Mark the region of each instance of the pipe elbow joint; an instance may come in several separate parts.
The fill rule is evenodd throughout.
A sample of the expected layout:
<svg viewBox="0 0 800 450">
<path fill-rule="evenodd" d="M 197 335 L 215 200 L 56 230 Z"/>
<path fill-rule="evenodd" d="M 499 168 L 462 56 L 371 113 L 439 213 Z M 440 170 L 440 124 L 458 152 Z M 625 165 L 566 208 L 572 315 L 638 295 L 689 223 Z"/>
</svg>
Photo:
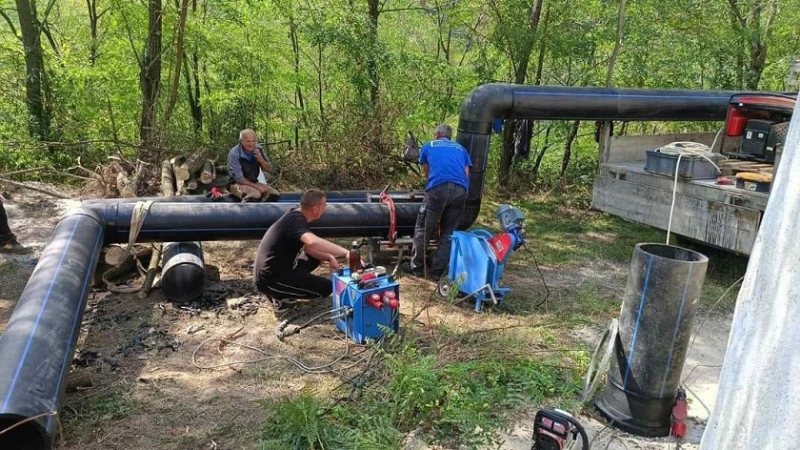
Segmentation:
<svg viewBox="0 0 800 450">
<path fill-rule="evenodd" d="M 482 85 L 475 88 L 467 95 L 461 106 L 459 120 L 459 131 L 483 134 L 490 134 L 492 123 L 496 118 L 505 118 L 513 108 L 513 85 L 496 83 Z"/>
</svg>

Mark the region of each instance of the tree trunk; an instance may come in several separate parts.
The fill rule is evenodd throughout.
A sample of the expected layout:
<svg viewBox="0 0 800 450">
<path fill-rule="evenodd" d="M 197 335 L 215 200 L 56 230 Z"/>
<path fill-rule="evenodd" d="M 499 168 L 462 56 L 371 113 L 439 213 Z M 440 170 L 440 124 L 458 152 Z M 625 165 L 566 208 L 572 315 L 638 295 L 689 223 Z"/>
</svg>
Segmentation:
<svg viewBox="0 0 800 450">
<path fill-rule="evenodd" d="M 142 108 L 140 122 L 140 137 L 144 146 L 152 148 L 156 146 L 158 137 L 158 132 L 156 123 L 158 103 L 160 91 L 161 63 L 162 19 L 163 13 L 162 0 L 148 0 L 148 9 L 149 13 L 148 34 L 145 55 L 141 62 L 140 73 L 140 82 L 142 97 Z"/>
<path fill-rule="evenodd" d="M 510 175 L 510 171 L 513 161 L 514 152 L 515 122 L 512 118 L 505 122 L 505 127 L 503 131 L 503 143 L 499 169 L 499 185 L 502 187 L 508 186 Z"/>
<path fill-rule="evenodd" d="M 177 26 L 177 39 L 175 53 L 176 60 L 175 65 L 172 83 L 169 93 L 167 104 L 164 114 L 164 123 L 168 124 L 177 100 L 177 96 L 180 82 L 180 78 L 182 66 L 182 60 L 184 53 L 183 48 L 186 20 L 188 9 L 188 0 L 182 0 L 180 7 L 179 20 Z"/>
<path fill-rule="evenodd" d="M 175 195 L 175 180 L 173 168 L 172 164 L 168 161 L 162 161 L 161 185 L 160 183 L 162 197 L 170 197 Z"/>
<path fill-rule="evenodd" d="M 31 137 L 45 141 L 49 140 L 51 120 L 47 94 L 47 83 L 43 53 L 40 40 L 41 30 L 36 14 L 35 4 L 33 0 L 16 0 L 16 3 L 20 25 L 26 70 L 26 99 L 28 110 L 30 116 L 28 130 Z"/>
<path fill-rule="evenodd" d="M 373 112 L 378 105 L 380 99 L 379 86 L 379 79 L 377 63 L 378 33 L 378 29 L 380 10 L 379 0 L 368 0 L 369 16 L 369 22 L 368 35 L 370 48 L 367 57 L 367 63 L 368 77 L 370 85 L 370 97 L 371 107 Z"/>
<path fill-rule="evenodd" d="M 549 21 L 550 13 L 550 5 L 549 3 L 544 18 L 543 29 L 539 40 L 540 44 L 535 81 L 534 80 L 535 85 L 541 85 L 542 81 L 543 73 L 543 68 L 545 59 L 546 51 L 546 45 L 547 29 Z"/>
<path fill-rule="evenodd" d="M 551 126 L 546 127 L 544 143 L 542 149 L 538 153 L 534 165 L 532 173 L 531 183 L 535 185 L 538 178 L 540 166 L 544 156 L 546 152 L 550 146 L 549 139 L 551 131 Z"/>
<path fill-rule="evenodd" d="M 187 93 L 187 98 L 192 118 L 193 130 L 196 137 L 199 137 L 202 131 L 203 123 L 203 116 L 200 101 L 201 92 L 200 91 L 198 67 L 198 57 L 196 51 L 192 51 L 192 70 L 190 71 L 189 65 L 185 54 L 183 60 L 184 68 L 183 73 L 184 75 Z"/>
<path fill-rule="evenodd" d="M 531 8 L 529 18 L 529 27 L 528 32 L 519 55 L 519 61 L 515 68 L 514 82 L 517 84 L 523 84 L 526 77 L 531 53 L 536 40 L 536 36 L 541 14 L 543 0 L 535 0 Z M 513 162 L 515 129 L 513 125 L 513 121 L 507 120 L 503 136 L 503 145 L 499 168 L 498 178 L 501 186 L 507 185 L 509 180 L 511 168 Z"/>
<path fill-rule="evenodd" d="M 98 54 L 99 41 L 98 40 L 98 25 L 100 17 L 108 10 L 105 10 L 99 13 L 97 11 L 97 0 L 86 0 L 89 18 L 90 38 L 89 61 L 91 66 L 95 64 Z"/>
<path fill-rule="evenodd" d="M 620 0 L 618 12 L 616 41 L 609 60 L 609 64 L 606 79 L 606 87 L 611 87 L 612 85 L 615 64 L 621 49 L 623 34 L 626 5 L 627 0 Z"/>
<path fill-rule="evenodd" d="M 289 36 L 292 44 L 294 60 L 293 61 L 293 66 L 295 77 L 295 107 L 299 108 L 300 116 L 300 122 L 305 126 L 309 126 L 306 122 L 306 108 L 300 81 L 300 45 L 297 30 L 297 25 L 292 17 L 289 22 L 290 28 Z M 295 147 L 299 147 L 299 125 L 296 121 L 295 126 Z"/>
<path fill-rule="evenodd" d="M 563 184 L 565 181 L 565 177 L 569 162 L 570 162 L 572 146 L 579 130 L 580 123 L 579 119 L 573 122 L 571 131 L 565 144 L 565 148 L 560 172 L 560 182 Z"/>
</svg>

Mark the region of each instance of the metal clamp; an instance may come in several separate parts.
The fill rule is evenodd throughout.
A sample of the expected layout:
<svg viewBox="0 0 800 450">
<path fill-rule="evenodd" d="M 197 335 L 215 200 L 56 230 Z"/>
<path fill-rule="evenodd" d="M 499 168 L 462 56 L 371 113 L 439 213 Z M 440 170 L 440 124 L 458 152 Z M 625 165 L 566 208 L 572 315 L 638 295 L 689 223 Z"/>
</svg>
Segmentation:
<svg viewBox="0 0 800 450">
<path fill-rule="evenodd" d="M 388 240 L 389 238 L 389 248 L 394 248 L 397 235 L 396 228 L 396 213 L 395 204 L 393 199 L 387 192 L 389 185 L 380 193 L 380 199 L 381 203 L 386 203 L 389 209 L 390 220 L 389 233 Z"/>
</svg>

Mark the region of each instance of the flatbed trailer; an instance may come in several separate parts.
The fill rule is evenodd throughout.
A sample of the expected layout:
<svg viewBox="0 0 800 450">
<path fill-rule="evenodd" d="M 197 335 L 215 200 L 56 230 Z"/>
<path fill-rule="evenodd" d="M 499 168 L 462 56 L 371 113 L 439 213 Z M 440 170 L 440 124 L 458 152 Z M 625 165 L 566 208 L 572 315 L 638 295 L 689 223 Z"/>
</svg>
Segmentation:
<svg viewBox="0 0 800 450">
<path fill-rule="evenodd" d="M 673 142 L 696 142 L 711 146 L 716 133 L 637 136 L 611 136 L 601 140 L 601 146 L 599 170 L 594 183 L 592 208 L 635 222 L 666 230 L 669 223 L 673 192 L 675 186 L 675 201 L 672 217 L 671 233 L 738 254 L 749 256 L 770 194 L 738 189 L 734 186 L 717 184 L 716 179 L 686 180 L 679 179 L 676 185 L 673 177 L 645 171 L 646 152 Z"/>
</svg>

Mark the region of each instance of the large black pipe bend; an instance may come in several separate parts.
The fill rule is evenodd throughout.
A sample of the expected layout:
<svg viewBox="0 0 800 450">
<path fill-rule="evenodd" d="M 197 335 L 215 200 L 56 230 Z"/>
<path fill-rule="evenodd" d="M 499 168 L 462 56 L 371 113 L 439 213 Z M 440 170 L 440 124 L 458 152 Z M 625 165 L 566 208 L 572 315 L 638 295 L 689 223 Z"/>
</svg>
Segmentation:
<svg viewBox="0 0 800 450">
<path fill-rule="evenodd" d="M 486 84 L 473 89 L 462 104 L 459 119 L 457 139 L 470 153 L 473 164 L 466 207 L 461 224 L 462 230 L 470 227 L 478 217 L 485 178 L 485 170 L 488 157 L 493 120 L 515 118 L 565 120 L 691 121 L 712 121 L 725 119 L 730 96 L 740 92 L 722 91 L 623 89 L 551 86 L 531 86 L 507 84 Z"/>
<path fill-rule="evenodd" d="M 57 414 L 59 401 L 65 387 L 64 381 L 69 370 L 92 278 L 103 243 L 104 224 L 94 211 L 84 209 L 61 220 L 55 228 L 50 242 L 44 250 L 11 316 L 0 341 L 0 431 L 22 420 L 40 416 L 0 435 L 0 448 L 13 450 L 50 448 L 56 421 L 50 413 Z"/>
</svg>

